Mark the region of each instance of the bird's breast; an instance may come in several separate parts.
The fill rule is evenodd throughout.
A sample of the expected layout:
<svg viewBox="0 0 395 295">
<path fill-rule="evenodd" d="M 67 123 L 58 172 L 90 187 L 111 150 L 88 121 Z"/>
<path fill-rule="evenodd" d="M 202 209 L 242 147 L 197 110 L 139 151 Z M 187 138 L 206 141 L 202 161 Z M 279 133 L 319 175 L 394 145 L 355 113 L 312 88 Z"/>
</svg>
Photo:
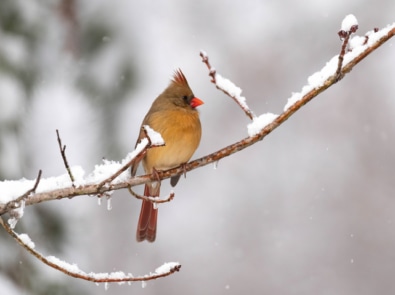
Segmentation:
<svg viewBox="0 0 395 295">
<path fill-rule="evenodd" d="M 146 172 L 148 173 L 152 172 L 153 167 L 158 170 L 166 170 L 180 165 L 180 164 L 188 162 L 199 145 L 201 137 L 201 126 L 198 112 L 194 110 L 176 110 L 174 111 L 170 111 L 154 113 L 147 121 L 146 124 L 161 134 L 165 142 L 165 146 L 152 148 L 148 151 L 143 163 Z"/>
</svg>

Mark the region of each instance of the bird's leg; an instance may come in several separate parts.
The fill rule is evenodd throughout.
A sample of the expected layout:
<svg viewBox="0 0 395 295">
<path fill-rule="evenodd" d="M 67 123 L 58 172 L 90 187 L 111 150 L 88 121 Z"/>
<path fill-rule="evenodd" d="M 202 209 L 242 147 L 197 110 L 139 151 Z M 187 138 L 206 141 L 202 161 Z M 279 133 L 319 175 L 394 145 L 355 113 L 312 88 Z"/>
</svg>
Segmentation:
<svg viewBox="0 0 395 295">
<path fill-rule="evenodd" d="M 156 181 L 151 182 L 150 187 L 151 185 L 150 196 L 153 197 L 159 197 L 160 188 L 161 184 L 161 181 L 158 170 L 154 169 L 156 168 L 154 166 L 152 169 L 152 178 L 156 179 Z"/>
<path fill-rule="evenodd" d="M 158 181 L 156 182 L 160 182 L 161 179 L 160 178 L 158 170 L 154 167 L 152 169 L 152 174 L 153 178 L 154 178 Z"/>
</svg>

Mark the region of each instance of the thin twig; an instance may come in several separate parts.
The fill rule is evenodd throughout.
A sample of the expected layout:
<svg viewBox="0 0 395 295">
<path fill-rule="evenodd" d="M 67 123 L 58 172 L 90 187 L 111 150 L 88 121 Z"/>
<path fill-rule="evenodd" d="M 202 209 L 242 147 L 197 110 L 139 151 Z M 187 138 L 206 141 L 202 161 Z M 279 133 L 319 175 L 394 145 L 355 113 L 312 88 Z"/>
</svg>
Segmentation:
<svg viewBox="0 0 395 295">
<path fill-rule="evenodd" d="M 75 183 L 74 185 L 75 179 L 73 175 L 69 165 L 67 159 L 65 152 L 66 148 L 66 145 L 62 146 L 62 144 L 58 129 L 56 129 L 57 139 L 59 147 L 64 164 L 69 176 L 72 183 L 72 186 L 75 187 Z"/>
<path fill-rule="evenodd" d="M 202 51 L 201 50 L 200 54 L 202 61 L 207 67 L 209 71 L 209 76 L 211 77 L 211 81 L 216 87 L 216 88 L 220 90 L 235 101 L 239 106 L 252 121 L 255 116 L 251 109 L 250 109 L 245 101 L 245 98 L 238 95 L 234 93 L 230 93 L 228 90 L 218 83 L 218 81 L 217 77 L 221 78 L 221 80 L 226 80 L 227 83 L 232 83 L 232 88 L 238 87 L 234 85 L 233 84 L 232 82 L 222 77 L 218 74 L 217 73 L 216 69 L 210 64 L 208 56 L 206 52 Z M 240 91 L 241 93 L 241 88 Z"/>
<path fill-rule="evenodd" d="M 111 176 L 101 182 L 98 186 L 98 190 L 102 190 L 101 189 L 105 184 L 109 184 L 117 177 L 122 173 L 132 166 L 134 163 L 138 164 L 144 157 L 147 152 L 148 149 L 153 148 L 160 146 L 161 145 L 154 145 L 153 146 L 152 141 L 147 132 L 147 131 L 143 125 L 142 129 L 145 134 L 145 138 L 147 138 L 148 142 L 148 144 L 132 159 Z"/>
<path fill-rule="evenodd" d="M 106 179 L 100 182 L 97 187 L 98 193 L 100 192 L 104 185 L 109 184 L 117 177 L 133 165 L 134 162 L 139 161 L 144 157 L 147 151 L 148 147 L 148 144 L 143 150 L 139 152 L 136 156 L 123 166 L 117 171 L 112 175 Z"/>
<path fill-rule="evenodd" d="M 171 192 L 167 198 L 163 199 L 157 198 L 159 197 L 143 196 L 138 194 L 134 192 L 130 186 L 129 185 L 128 189 L 131 194 L 138 199 L 143 200 L 149 201 L 157 204 L 169 202 L 173 200 L 175 195 L 174 192 Z"/>
<path fill-rule="evenodd" d="M 343 40 L 341 51 L 339 55 L 338 62 L 338 64 L 336 72 L 336 80 L 338 81 L 342 79 L 344 75 L 344 74 L 341 73 L 342 66 L 344 59 L 344 54 L 345 56 L 346 49 L 350 36 L 349 34 L 346 34 L 344 39 Z"/>
<path fill-rule="evenodd" d="M 341 80 L 344 76 L 344 73 L 341 72 L 344 59 L 344 54 L 345 56 L 347 46 L 351 35 L 357 31 L 358 27 L 359 26 L 355 25 L 351 27 L 349 31 L 340 30 L 338 33 L 339 36 L 343 42 L 342 44 L 341 51 L 338 58 L 338 64 L 336 72 L 336 77 L 337 81 Z"/>
<path fill-rule="evenodd" d="M 207 53 L 203 51 L 201 51 L 200 54 L 203 63 L 206 64 L 207 67 L 209 71 L 209 75 L 211 78 L 211 82 L 214 84 L 216 84 L 216 80 L 215 76 L 216 74 L 216 70 L 215 68 L 211 66 Z"/>
<path fill-rule="evenodd" d="M 22 199 L 24 199 L 28 197 L 31 193 L 35 193 L 36 190 L 38 186 L 41 179 L 42 174 L 42 170 L 39 170 L 34 186 L 23 195 L 17 199 L 16 200 L 17 202 L 19 198 Z"/>
<path fill-rule="evenodd" d="M 34 186 L 30 189 L 28 190 L 22 195 L 12 201 L 11 201 L 6 204 L 5 205 L 3 210 L 0 210 L 0 216 L 5 213 L 11 210 L 16 209 L 20 207 L 20 202 L 25 201 L 31 194 L 35 193 L 41 179 L 42 174 L 42 170 L 39 170 L 38 175 L 35 182 Z"/>
<path fill-rule="evenodd" d="M 43 263 L 72 277 L 78 278 L 84 280 L 99 283 L 126 282 L 147 281 L 156 279 L 168 276 L 180 270 L 181 266 L 180 264 L 177 264 L 168 271 L 159 274 L 155 273 L 149 275 L 139 276 L 136 277 L 131 275 L 119 276 L 110 273 L 106 275 L 101 274 L 89 273 L 84 272 L 80 270 L 72 270 L 53 262 L 53 260 L 49 259 L 28 245 L 20 238 L 18 234 L 14 231 L 6 224 L 0 216 L 0 223 L 7 232 L 10 235 L 25 249 Z M 69 263 L 62 262 L 63 266 Z"/>
</svg>

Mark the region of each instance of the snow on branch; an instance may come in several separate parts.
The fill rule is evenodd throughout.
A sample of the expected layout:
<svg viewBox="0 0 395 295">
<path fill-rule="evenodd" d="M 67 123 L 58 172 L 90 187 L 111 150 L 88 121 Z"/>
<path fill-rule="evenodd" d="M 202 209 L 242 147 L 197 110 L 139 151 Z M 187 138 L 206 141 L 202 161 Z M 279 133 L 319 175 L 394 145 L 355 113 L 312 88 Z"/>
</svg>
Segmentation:
<svg viewBox="0 0 395 295">
<path fill-rule="evenodd" d="M 11 217 L 8 221 L 12 229 L 13 228 L 14 228 L 17 222 L 23 215 L 24 214 L 25 202 L 28 197 L 35 192 L 39 183 L 41 179 L 42 171 L 40 170 L 38 174 L 37 178 L 32 188 L 27 190 L 25 193 L 14 200 L 7 203 L 6 206 L 8 210 L 9 208 L 10 217 Z"/>
<path fill-rule="evenodd" d="M 21 246 L 38 259 L 45 264 L 70 276 L 80 279 L 97 283 L 113 283 L 115 282 L 120 283 L 142 281 L 144 282 L 168 276 L 180 270 L 181 266 L 179 263 L 173 262 L 166 263 L 158 267 L 154 272 L 141 276 L 135 276 L 130 273 L 126 273 L 122 271 L 107 273 L 92 273 L 94 272 L 87 273 L 80 269 L 77 264 L 71 264 L 60 259 L 54 256 L 46 256 L 46 257 L 39 252 L 35 250 L 35 244 L 27 234 L 18 234 L 14 231 L 5 223 L 0 216 L 0 223 L 3 227 Z"/>
<path fill-rule="evenodd" d="M 216 88 L 220 90 L 230 97 L 238 104 L 248 117 L 252 120 L 255 116 L 248 106 L 246 102 L 246 98 L 241 95 L 242 90 L 231 81 L 225 78 L 218 74 L 215 68 L 211 66 L 207 53 L 203 50 L 201 50 L 200 53 L 203 63 L 205 63 L 209 71 L 209 76 L 211 76 L 211 83 L 215 84 Z"/>
<path fill-rule="evenodd" d="M 58 141 L 63 161 L 68 173 L 57 177 L 42 178 L 40 173 L 36 180 L 28 180 L 24 179 L 17 181 L 4 181 L 0 182 L 0 215 L 20 207 L 20 203 L 23 199 L 25 205 L 29 205 L 51 200 L 65 198 L 70 198 L 81 195 L 96 195 L 100 197 L 105 194 L 109 196 L 113 190 L 127 187 L 126 182 L 130 180 L 130 173 L 127 171 L 134 162 L 142 159 L 148 148 L 153 148 L 164 144 L 160 135 L 146 125 L 144 131 L 148 130 L 144 139 L 136 146 L 135 150 L 128 154 L 121 162 L 105 160 L 100 165 L 96 165 L 94 171 L 86 177 L 83 168 L 79 166 L 69 167 L 65 152 L 65 146 L 62 145 L 58 130 L 57 133 Z M 137 185 L 145 181 L 133 180 L 130 185 Z M 150 136 L 154 137 L 151 140 Z"/>
<path fill-rule="evenodd" d="M 389 25 L 381 30 L 375 29 L 368 32 L 363 37 L 359 36 L 355 36 L 351 40 L 350 37 L 358 28 L 358 24 L 354 22 L 354 25 L 351 25 L 348 31 L 341 32 L 342 30 L 338 33 L 343 43 L 341 49 L 340 54 L 335 56 L 319 71 L 308 77 L 308 84 L 303 87 L 301 92 L 295 93 L 292 94 L 284 108 L 284 113 L 281 115 L 287 115 L 290 108 L 292 113 L 297 110 L 302 106 L 320 93 L 340 80 L 356 66 L 360 62 L 371 53 L 395 35 L 395 23 Z M 352 17 L 348 16 L 346 18 L 346 24 L 352 24 Z M 348 27 L 345 24 L 343 29 Z M 346 49 L 348 44 L 349 46 L 347 51 Z"/>
<path fill-rule="evenodd" d="M 292 94 L 280 115 L 268 113 L 256 117 L 247 104 L 245 98 L 241 96 L 241 89 L 228 80 L 219 75 L 209 62 L 208 54 L 203 51 L 199 52 L 202 59 L 209 71 L 209 75 L 216 87 L 234 100 L 252 121 L 247 127 L 249 136 L 210 154 L 175 168 L 164 171 L 158 171 L 154 174 L 131 177 L 128 170 L 133 163 L 142 159 L 149 148 L 163 144 L 163 139 L 155 132 L 148 127 L 144 126 L 146 136 L 126 158 L 119 162 L 105 160 L 103 164 L 97 165 L 92 173 L 85 178 L 83 169 L 78 166 L 70 167 L 65 154 L 65 148 L 62 144 L 58 134 L 58 141 L 64 164 L 68 173 L 60 176 L 43 179 L 40 172 L 36 180 L 4 181 L 0 183 L 0 222 L 9 234 L 15 238 L 22 246 L 39 259 L 50 266 L 58 269 L 69 275 L 96 282 L 121 282 L 153 279 L 169 275 L 180 269 L 180 264 L 167 264 L 161 267 L 147 277 L 134 277 L 119 272 L 102 275 L 91 275 L 79 270 L 76 266 L 65 263 L 60 263 L 58 259 L 39 256 L 32 246 L 33 244 L 26 235 L 18 235 L 2 220 L 1 215 L 8 213 L 17 220 L 23 213 L 24 206 L 36 204 L 41 202 L 64 198 L 71 198 L 82 195 L 108 196 L 114 191 L 176 176 L 220 160 L 244 149 L 260 141 L 283 123 L 303 106 L 319 94 L 339 81 L 367 56 L 395 35 L 395 23 L 380 30 L 376 29 L 368 32 L 363 36 L 350 36 L 356 32 L 358 25 L 356 18 L 350 15 L 346 17 L 342 24 L 339 34 L 343 43 L 339 54 L 335 56 L 319 71 L 310 76 L 300 92 Z M 168 198 L 162 200 L 152 199 L 153 202 L 168 202 L 175 196 L 171 194 Z"/>
</svg>

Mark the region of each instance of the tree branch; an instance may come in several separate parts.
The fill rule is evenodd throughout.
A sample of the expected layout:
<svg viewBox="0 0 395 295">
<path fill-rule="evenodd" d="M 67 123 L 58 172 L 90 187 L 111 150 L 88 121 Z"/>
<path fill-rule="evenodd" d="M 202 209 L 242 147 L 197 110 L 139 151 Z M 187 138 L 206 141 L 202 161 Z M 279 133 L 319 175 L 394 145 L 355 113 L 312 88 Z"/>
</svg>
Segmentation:
<svg viewBox="0 0 395 295">
<path fill-rule="evenodd" d="M 160 179 L 166 179 L 204 166 L 224 158 L 244 149 L 261 140 L 273 131 L 295 113 L 303 106 L 319 94 L 336 83 L 339 75 L 335 72 L 324 81 L 320 86 L 310 90 L 290 106 L 274 120 L 263 128 L 260 132 L 253 136 L 245 138 L 208 155 L 172 169 L 164 171 L 158 171 L 158 175 Z M 52 200 L 66 198 L 71 198 L 82 195 L 99 195 L 108 192 L 144 184 L 148 182 L 158 180 L 152 175 L 143 175 L 131 178 L 125 182 L 110 183 L 113 179 L 109 179 L 108 185 L 98 184 L 89 184 L 76 187 L 72 187 L 57 189 L 45 192 L 37 193 L 29 197 L 26 201 L 26 205 L 30 205 Z M 372 40 L 371 44 L 366 44 L 364 50 L 347 62 L 341 69 L 341 75 L 345 75 L 351 71 L 358 63 L 395 35 L 395 27 L 394 24 L 391 28 L 382 29 L 387 31 L 380 38 Z M 0 216 L 10 210 L 10 204 L 0 204 Z M 374 36 L 380 32 L 369 34 L 370 41 Z"/>
<path fill-rule="evenodd" d="M 160 278 L 168 276 L 180 270 L 181 265 L 177 263 L 173 263 L 159 267 L 152 273 L 148 275 L 138 276 L 134 276 L 130 274 L 125 274 L 124 272 L 102 273 L 87 273 L 79 269 L 76 264 L 70 264 L 59 259 L 53 256 L 49 256 L 45 257 L 33 248 L 34 243 L 28 238 L 23 239 L 14 231 L 6 224 L 0 216 L 0 223 L 7 232 L 10 235 L 27 251 L 45 264 L 70 276 L 80 279 L 97 283 L 130 282 L 154 280 Z"/>
<path fill-rule="evenodd" d="M 72 186 L 38 193 L 36 191 L 41 179 L 41 170 L 39 173 L 33 187 L 14 200 L 0 205 L 0 215 L 18 208 L 17 204 L 21 202 L 31 205 L 46 201 L 64 198 L 71 198 L 81 195 L 100 195 L 120 189 L 129 188 L 152 181 L 173 177 L 209 164 L 242 150 L 261 140 L 282 124 L 303 106 L 319 94 L 336 83 L 348 73 L 360 62 L 371 53 L 395 35 L 395 25 L 367 34 L 363 43 L 358 45 L 363 47 L 355 55 L 351 47 L 346 54 L 346 48 L 349 43 L 351 33 L 354 33 L 357 27 L 351 28 L 345 33 L 340 54 L 335 59 L 337 67 L 326 67 L 318 73 L 318 77 L 325 76 L 321 79 L 309 79 L 314 81 L 303 88 L 302 92 L 290 98 L 282 113 L 252 135 L 219 150 L 194 161 L 166 171 L 157 171 L 157 173 L 130 178 L 125 181 L 114 181 L 135 162 L 141 160 L 148 148 L 154 147 L 148 134 L 148 140 L 137 146 L 131 159 L 110 176 L 99 182 L 76 186 L 75 181 L 65 155 L 65 148 L 62 144 L 57 130 L 58 141 L 63 160 L 72 182 Z M 175 263 L 158 268 L 155 272 L 147 276 L 134 277 L 121 272 L 106 274 L 88 274 L 78 269 L 76 265 L 71 265 L 54 257 L 45 257 L 37 251 L 9 227 L 0 216 L 0 223 L 11 236 L 30 253 L 44 263 L 69 275 L 77 278 L 100 283 L 135 281 L 145 281 L 167 276 L 179 270 L 182 265 Z M 258 119 L 249 108 L 241 95 L 241 89 L 228 80 L 221 77 L 211 65 L 208 60 L 208 55 L 202 51 L 200 54 L 203 62 L 208 67 L 211 80 L 217 88 L 233 99 L 253 122 Z M 175 196 L 171 193 L 168 198 L 162 200 L 148 199 L 156 203 L 169 201 Z M 329 75 L 327 72 L 328 68 L 332 69 Z M 315 73 L 312 78 L 318 78 Z"/>
</svg>

